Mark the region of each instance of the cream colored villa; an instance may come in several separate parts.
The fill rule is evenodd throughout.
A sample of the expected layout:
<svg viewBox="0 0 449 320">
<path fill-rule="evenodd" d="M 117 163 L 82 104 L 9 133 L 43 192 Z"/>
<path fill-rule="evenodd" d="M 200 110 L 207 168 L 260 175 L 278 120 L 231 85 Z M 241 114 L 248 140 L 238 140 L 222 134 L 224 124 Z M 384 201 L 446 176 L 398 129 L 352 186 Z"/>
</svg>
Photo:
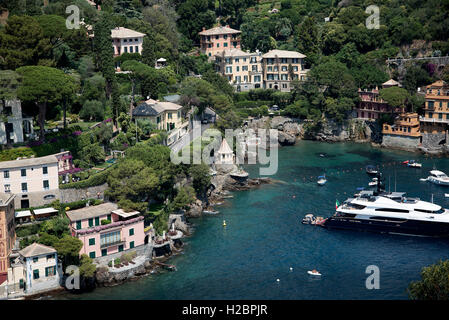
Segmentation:
<svg viewBox="0 0 449 320">
<path fill-rule="evenodd" d="M 264 89 L 273 89 L 285 92 L 289 92 L 291 88 L 291 81 L 296 80 L 304 81 L 309 70 L 304 68 L 304 61 L 305 55 L 298 52 L 282 50 L 272 50 L 262 55 L 262 65 L 264 77 Z"/>
<path fill-rule="evenodd" d="M 237 91 L 246 91 L 257 88 L 263 88 L 262 60 L 262 56 L 260 52 L 251 53 L 243 51 L 239 49 L 230 49 L 217 54 L 215 56 L 216 71 L 226 77 L 229 81 L 229 83 L 233 85 Z"/>
<path fill-rule="evenodd" d="M 29 158 L 17 160 L 0 162 L 0 192 L 16 195 L 15 202 L 15 208 L 22 208 L 35 207 L 50 203 L 59 197 L 58 162 L 58 158 L 54 155 L 44 156 L 46 157 L 33 158 Z"/>
<path fill-rule="evenodd" d="M 122 27 L 118 27 L 111 30 L 112 43 L 114 50 L 114 56 L 119 56 L 125 53 L 137 53 L 141 54 L 142 50 L 143 38 L 146 34 Z"/>
<path fill-rule="evenodd" d="M 136 107 L 132 113 L 133 118 L 142 119 L 147 119 L 151 121 L 156 125 L 158 129 L 163 130 L 169 131 L 183 127 L 184 125 L 188 123 L 183 116 L 183 106 L 177 104 L 172 102 L 162 102 L 157 100 L 149 99 Z"/>
<path fill-rule="evenodd" d="M 272 50 L 262 55 L 258 52 L 252 53 L 243 51 L 239 49 L 232 49 L 221 52 L 215 55 L 215 59 L 216 71 L 225 76 L 237 91 L 246 91 L 258 88 L 272 89 L 287 92 L 291 91 L 291 81 L 295 80 L 304 81 L 309 70 L 304 68 L 304 59 L 306 56 L 298 52 L 281 50 Z"/>
</svg>

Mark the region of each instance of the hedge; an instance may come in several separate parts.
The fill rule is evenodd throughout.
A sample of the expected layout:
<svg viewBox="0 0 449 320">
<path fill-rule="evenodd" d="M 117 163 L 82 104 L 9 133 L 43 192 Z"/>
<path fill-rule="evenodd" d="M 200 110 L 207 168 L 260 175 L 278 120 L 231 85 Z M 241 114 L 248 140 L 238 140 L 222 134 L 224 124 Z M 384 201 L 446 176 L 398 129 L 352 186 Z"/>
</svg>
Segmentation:
<svg viewBox="0 0 449 320">
<path fill-rule="evenodd" d="M 242 108 L 255 108 L 259 107 L 263 105 L 267 105 L 268 106 L 272 104 L 272 101 L 260 100 L 253 101 L 247 100 L 243 101 L 240 101 L 235 103 L 235 107 L 239 109 Z"/>
<path fill-rule="evenodd" d="M 109 168 L 104 170 L 89 177 L 88 179 L 76 182 L 69 183 L 65 184 L 62 184 L 58 187 L 61 189 L 79 189 L 91 187 L 101 185 L 105 183 L 106 183 L 108 175 L 109 175 L 110 167 Z"/>
<path fill-rule="evenodd" d="M 103 203 L 103 201 L 99 199 L 93 199 L 93 198 L 91 199 L 81 200 L 69 203 L 63 203 L 60 205 L 64 208 L 70 208 L 70 210 L 73 210 L 85 207 L 87 202 L 90 202 L 90 205 L 94 206 Z"/>
</svg>

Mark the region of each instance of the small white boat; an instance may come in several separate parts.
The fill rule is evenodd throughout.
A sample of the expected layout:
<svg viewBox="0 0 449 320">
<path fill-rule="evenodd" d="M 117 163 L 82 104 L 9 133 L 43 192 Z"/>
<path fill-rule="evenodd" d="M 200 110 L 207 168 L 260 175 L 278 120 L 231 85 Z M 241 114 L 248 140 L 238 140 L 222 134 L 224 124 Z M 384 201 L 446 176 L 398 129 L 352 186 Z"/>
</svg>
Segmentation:
<svg viewBox="0 0 449 320">
<path fill-rule="evenodd" d="M 424 182 L 425 182 L 429 179 L 425 178 L 420 178 L 419 181 Z"/>
<path fill-rule="evenodd" d="M 449 198 L 449 194 L 447 193 L 444 194 L 446 198 Z"/>
<path fill-rule="evenodd" d="M 326 177 L 325 176 L 324 174 L 323 176 L 319 176 L 318 179 L 317 184 L 320 185 L 324 185 L 327 181 Z"/>
<path fill-rule="evenodd" d="M 375 176 L 375 178 L 373 178 L 371 182 L 370 182 L 367 184 L 371 187 L 372 186 L 377 186 L 378 182 L 378 180 Z"/>
<path fill-rule="evenodd" d="M 407 162 L 407 166 L 409 167 L 416 168 L 421 168 L 422 166 L 422 164 L 417 162 L 414 160 L 410 160 Z"/>
<path fill-rule="evenodd" d="M 219 213 L 219 211 L 204 210 L 203 209 L 203 213 L 208 214 L 213 214 L 214 215 Z"/>
<path fill-rule="evenodd" d="M 449 178 L 444 172 L 437 170 L 433 170 L 431 171 L 430 172 L 430 176 L 426 180 L 436 184 L 445 186 L 449 186 Z"/>
<path fill-rule="evenodd" d="M 309 276 L 310 275 L 317 276 L 321 276 L 321 272 L 320 274 L 317 270 L 311 270 L 313 271 L 308 271 Z"/>
</svg>

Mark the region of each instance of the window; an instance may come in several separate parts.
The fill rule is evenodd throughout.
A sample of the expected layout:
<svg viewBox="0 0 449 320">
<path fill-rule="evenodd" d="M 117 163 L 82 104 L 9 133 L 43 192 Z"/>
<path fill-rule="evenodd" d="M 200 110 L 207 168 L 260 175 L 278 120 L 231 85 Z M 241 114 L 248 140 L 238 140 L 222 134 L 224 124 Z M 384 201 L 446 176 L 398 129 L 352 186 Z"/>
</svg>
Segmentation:
<svg viewBox="0 0 449 320">
<path fill-rule="evenodd" d="M 135 46 L 135 52 L 138 53 L 139 53 L 139 47 L 137 46 Z"/>
<path fill-rule="evenodd" d="M 5 179 L 9 179 L 10 175 L 9 174 L 9 170 L 5 170 L 4 172 L 3 170 L 4 177 Z"/>
<path fill-rule="evenodd" d="M 239 66 L 236 66 L 236 72 L 239 72 L 240 70 Z"/>
<path fill-rule="evenodd" d="M 217 43 L 217 48 L 221 46 L 219 45 L 221 44 Z"/>
<path fill-rule="evenodd" d="M 95 226 L 99 226 L 100 224 L 100 222 L 99 217 L 96 217 L 95 220 Z"/>
<path fill-rule="evenodd" d="M 131 241 L 130 244 L 130 249 L 134 248 L 134 241 Z"/>
<path fill-rule="evenodd" d="M 80 230 L 82 226 L 81 225 L 81 221 L 79 220 L 80 221 L 76 221 L 76 229 L 79 230 Z"/>
<path fill-rule="evenodd" d="M 133 46 L 128 47 L 130 48 L 130 53 L 133 53 Z"/>
<path fill-rule="evenodd" d="M 95 245 L 95 238 L 90 238 L 89 241 L 89 246 Z"/>
<path fill-rule="evenodd" d="M 21 169 L 21 176 L 24 177 L 26 176 L 26 169 Z"/>
<path fill-rule="evenodd" d="M 172 119 L 172 113 L 170 113 L 172 112 L 168 113 L 168 119 Z"/>
<path fill-rule="evenodd" d="M 281 63 L 283 63 L 283 64 L 287 63 L 287 58 L 281 58 Z"/>
<path fill-rule="evenodd" d="M 118 250 L 120 252 L 122 252 L 124 249 L 123 245 L 119 245 Z"/>
<path fill-rule="evenodd" d="M 233 44 L 234 48 L 238 47 L 237 46 L 237 42 L 234 41 Z"/>
<path fill-rule="evenodd" d="M 50 267 L 46 267 L 45 270 L 46 277 L 54 276 L 56 273 L 56 266 L 52 266 Z"/>
<path fill-rule="evenodd" d="M 33 263 L 37 263 L 39 260 L 39 258 L 37 257 L 33 257 Z"/>
<path fill-rule="evenodd" d="M 101 252 L 102 257 L 103 256 L 107 256 L 107 249 L 102 249 Z"/>
<path fill-rule="evenodd" d="M 274 66 L 274 71 L 277 72 L 278 72 L 278 66 Z"/>
<path fill-rule="evenodd" d="M 257 72 L 258 70 L 258 69 L 257 65 L 252 65 L 252 70 L 253 72 Z"/>
<path fill-rule="evenodd" d="M 223 39 L 226 40 L 228 36 L 227 35 L 223 35 Z"/>
<path fill-rule="evenodd" d="M 286 74 L 282 74 L 281 76 L 281 80 L 288 80 L 288 75 Z"/>
<path fill-rule="evenodd" d="M 281 71 L 285 72 L 289 70 L 288 69 L 287 66 L 282 66 L 281 69 Z"/>
<path fill-rule="evenodd" d="M 248 71 L 248 66 L 242 66 L 242 71 Z"/>
<path fill-rule="evenodd" d="M 43 182 L 43 186 L 44 190 L 49 190 L 49 181 L 48 180 L 44 180 Z"/>
<path fill-rule="evenodd" d="M 52 254 L 50 254 L 46 256 L 46 260 L 48 261 L 52 259 L 53 257 L 54 259 L 54 255 Z"/>
<path fill-rule="evenodd" d="M 124 52 L 127 53 L 128 53 L 128 48 L 126 47 L 124 47 Z"/>
<path fill-rule="evenodd" d="M 24 193 L 28 191 L 27 187 L 27 183 L 23 183 L 21 184 L 22 188 L 22 193 Z"/>
<path fill-rule="evenodd" d="M 443 118 L 443 114 L 441 113 L 437 114 L 439 115 L 439 119 L 442 119 Z"/>
<path fill-rule="evenodd" d="M 106 246 L 112 244 L 117 243 L 121 241 L 120 236 L 120 231 L 115 231 L 110 233 L 102 234 L 100 236 L 100 245 L 102 246 Z"/>
<path fill-rule="evenodd" d="M 90 258 L 94 259 L 96 257 L 96 253 L 94 252 L 90 252 L 89 255 Z"/>
<path fill-rule="evenodd" d="M 5 193 L 9 193 L 10 191 L 10 184 L 6 184 L 4 185 Z"/>
<path fill-rule="evenodd" d="M 129 236 L 133 236 L 134 234 L 134 228 L 131 228 L 129 231 Z"/>
<path fill-rule="evenodd" d="M 217 35 L 216 34 L 215 39 L 219 39 L 219 35 Z"/>
<path fill-rule="evenodd" d="M 138 42 L 138 38 L 133 39 L 136 41 L 134 42 Z"/>
<path fill-rule="evenodd" d="M 107 216 L 107 220 L 112 221 L 111 216 L 111 214 L 108 214 Z"/>
<path fill-rule="evenodd" d="M 261 76 L 257 75 L 258 76 L 254 76 L 254 82 L 260 82 L 261 80 Z"/>
<path fill-rule="evenodd" d="M 235 58 L 235 63 L 239 63 L 239 58 Z"/>
<path fill-rule="evenodd" d="M 35 270 L 33 270 L 33 279 L 39 279 L 39 270 L 37 269 Z"/>
<path fill-rule="evenodd" d="M 224 47 L 228 47 L 228 43 L 224 43 Z"/>
<path fill-rule="evenodd" d="M 226 67 L 226 73 L 232 73 L 232 67 Z"/>
<path fill-rule="evenodd" d="M 48 167 L 44 166 L 46 167 L 41 168 L 43 169 L 43 174 L 45 174 L 43 175 L 48 174 Z"/>
<path fill-rule="evenodd" d="M 89 218 L 88 223 L 89 227 L 93 227 L 93 218 Z"/>
</svg>

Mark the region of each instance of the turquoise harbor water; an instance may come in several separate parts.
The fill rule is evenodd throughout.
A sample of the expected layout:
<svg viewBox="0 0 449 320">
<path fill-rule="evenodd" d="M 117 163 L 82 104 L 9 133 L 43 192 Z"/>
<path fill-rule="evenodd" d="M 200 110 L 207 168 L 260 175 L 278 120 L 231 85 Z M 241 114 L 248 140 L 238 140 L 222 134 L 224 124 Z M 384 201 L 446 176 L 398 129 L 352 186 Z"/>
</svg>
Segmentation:
<svg viewBox="0 0 449 320">
<path fill-rule="evenodd" d="M 60 298 L 79 299 L 407 299 L 406 289 L 410 281 L 417 280 L 422 267 L 449 258 L 449 240 L 429 238 L 374 234 L 360 232 L 331 230 L 301 224 L 301 220 L 307 212 L 326 217 L 334 213 L 336 198 L 341 202 L 354 193 L 357 187 L 366 186 L 370 179 L 364 171 L 367 164 L 379 164 L 386 180 L 387 188 L 390 175 L 392 192 L 395 186 L 395 174 L 397 191 L 404 191 L 429 202 L 433 193 L 434 202 L 449 208 L 449 199 L 444 199 L 444 191 L 449 193 L 449 189 L 420 181 L 433 166 L 449 173 L 449 160 L 441 158 L 431 158 L 403 152 L 376 149 L 364 144 L 330 144 L 302 141 L 293 147 L 284 147 L 279 150 L 279 171 L 273 178 L 283 183 L 262 186 L 260 189 L 233 193 L 234 197 L 218 208 L 221 214 L 192 220 L 195 227 L 194 235 L 186 241 L 184 253 L 170 260 L 179 270 L 150 276 L 112 288 L 100 288 L 89 294 L 77 295 L 66 295 Z M 380 270 L 380 290 L 367 290 L 365 286 L 367 276 L 365 272 L 367 265 L 377 265 Z M 412 158 L 424 163 L 422 170 L 404 167 L 400 162 Z M 313 280 L 306 273 L 315 267 L 324 275 L 318 280 Z M 316 177 L 324 173 L 328 176 L 328 183 L 321 188 L 316 183 Z M 251 177 L 259 176 L 257 167 L 248 167 Z M 326 159 L 318 156 L 323 152 L 328 153 Z M 226 229 L 221 225 L 224 218 L 227 223 Z"/>
</svg>

